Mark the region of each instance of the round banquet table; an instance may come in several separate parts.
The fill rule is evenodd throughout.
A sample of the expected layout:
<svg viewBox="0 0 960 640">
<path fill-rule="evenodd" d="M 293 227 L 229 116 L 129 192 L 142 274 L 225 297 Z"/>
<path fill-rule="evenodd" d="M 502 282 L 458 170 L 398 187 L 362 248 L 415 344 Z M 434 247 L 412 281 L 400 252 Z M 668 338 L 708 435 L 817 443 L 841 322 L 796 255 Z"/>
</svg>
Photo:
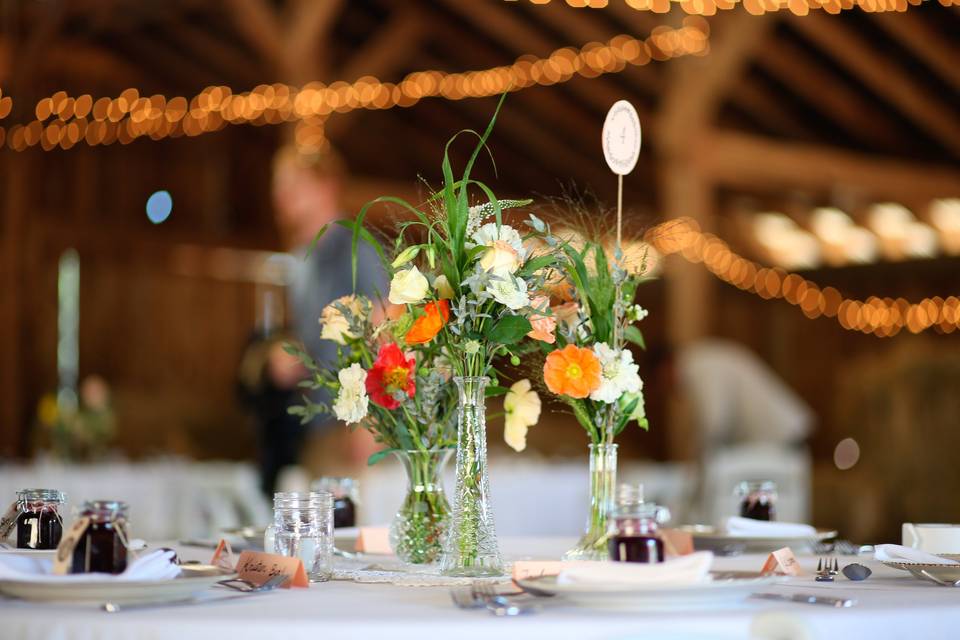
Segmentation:
<svg viewBox="0 0 960 640">
<path fill-rule="evenodd" d="M 497 618 L 482 610 L 459 610 L 453 606 L 447 588 L 398 586 L 337 581 L 313 585 L 308 589 L 281 590 L 217 602 L 220 598 L 236 596 L 236 592 L 213 589 L 198 603 L 105 614 L 92 605 L 48 604 L 0 599 L 0 639 L 101 640 L 140 638 L 182 640 L 292 638 L 384 638 L 390 640 L 441 638 L 497 640 L 505 638 L 576 640 L 644 638 L 689 639 L 759 638 L 780 640 L 818 638 L 953 638 L 960 627 L 960 590 L 924 583 L 870 560 L 858 560 L 874 569 L 872 578 L 857 584 L 839 576 L 835 583 L 815 583 L 812 576 L 816 558 L 802 555 L 799 559 L 807 575 L 761 589 L 765 592 L 846 596 L 859 600 L 853 608 L 837 609 L 825 606 L 751 599 L 732 609 L 672 612 L 635 612 L 590 610 L 554 599 L 543 599 L 539 612 L 513 618 Z M 556 558 L 572 543 L 572 539 L 508 538 L 500 540 L 505 558 Z M 716 570 L 758 570 L 765 557 L 750 555 L 715 559 Z M 179 550 L 183 559 L 209 560 L 210 550 L 183 546 Z M 841 556 L 841 566 L 855 560 Z"/>
</svg>

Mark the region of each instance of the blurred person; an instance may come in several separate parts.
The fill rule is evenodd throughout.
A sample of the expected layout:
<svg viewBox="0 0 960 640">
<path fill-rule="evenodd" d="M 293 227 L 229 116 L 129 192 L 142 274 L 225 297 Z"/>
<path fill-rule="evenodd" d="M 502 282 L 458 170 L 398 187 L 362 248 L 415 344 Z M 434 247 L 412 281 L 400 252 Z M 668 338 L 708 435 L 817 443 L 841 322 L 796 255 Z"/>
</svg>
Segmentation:
<svg viewBox="0 0 960 640">
<path fill-rule="evenodd" d="M 809 455 L 804 444 L 814 425 L 814 414 L 807 404 L 763 361 L 742 345 L 723 339 L 703 339 L 673 350 L 663 347 L 653 347 L 646 358 L 654 370 L 645 392 L 665 399 L 671 419 L 669 435 L 673 457 L 696 462 L 699 468 L 698 516 L 710 521 L 724 515 L 724 503 L 738 480 L 770 477 L 781 485 L 781 502 L 790 505 L 781 512 L 805 515 L 809 507 Z M 749 477 L 729 477 L 746 473 Z"/>
<path fill-rule="evenodd" d="M 353 293 L 351 258 L 352 232 L 334 223 L 344 215 L 339 204 L 345 169 L 341 158 L 329 146 L 317 153 L 302 154 L 290 145 L 278 151 L 274 161 L 272 192 L 277 223 L 283 242 L 294 258 L 288 284 L 289 323 L 285 332 L 262 331 L 249 346 L 241 368 L 241 386 L 258 422 L 262 489 L 268 496 L 273 493 L 278 474 L 284 467 L 300 463 L 308 433 L 322 434 L 335 424 L 331 418 L 303 427 L 298 417 L 289 415 L 286 409 L 301 402 L 302 392 L 297 384 L 306 377 L 307 371 L 298 360 L 283 349 L 283 344 L 291 339 L 302 343 L 309 354 L 319 362 L 331 362 L 336 354 L 337 344 L 320 338 L 319 319 L 324 307 L 339 297 Z M 388 283 L 374 248 L 361 241 L 358 250 L 356 292 L 377 301 Z M 347 452 L 337 451 L 333 457 L 363 462 L 374 447 L 365 430 L 357 430 L 345 445 Z M 324 393 L 312 391 L 311 400 L 329 404 L 330 398 Z M 327 224 L 326 233 L 310 248 L 317 234 Z"/>
</svg>

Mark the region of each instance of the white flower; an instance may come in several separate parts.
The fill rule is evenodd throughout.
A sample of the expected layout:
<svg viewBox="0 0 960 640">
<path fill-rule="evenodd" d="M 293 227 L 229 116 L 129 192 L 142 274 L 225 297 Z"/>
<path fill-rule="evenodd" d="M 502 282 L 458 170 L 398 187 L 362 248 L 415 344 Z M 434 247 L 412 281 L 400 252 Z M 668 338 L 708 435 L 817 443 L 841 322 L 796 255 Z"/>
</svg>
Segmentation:
<svg viewBox="0 0 960 640">
<path fill-rule="evenodd" d="M 392 304 L 415 304 L 420 302 L 426 297 L 429 290 L 429 284 L 425 276 L 414 266 L 409 269 L 399 271 L 392 277 L 388 299 Z"/>
<path fill-rule="evenodd" d="M 364 301 L 353 295 L 347 295 L 337 299 L 323 309 L 319 322 L 321 326 L 321 339 L 330 340 L 341 344 L 345 344 L 346 339 L 355 339 L 359 337 L 350 332 L 350 321 L 338 306 L 346 308 L 350 314 L 359 319 L 364 315 L 365 309 Z"/>
<path fill-rule="evenodd" d="M 638 322 L 649 316 L 649 311 L 638 304 L 636 304 L 627 309 L 626 318 L 631 322 Z"/>
<path fill-rule="evenodd" d="M 502 225 L 498 227 L 496 223 L 487 223 L 471 236 L 472 242 L 467 245 L 485 246 L 489 249 L 481 256 L 481 265 L 484 270 L 497 272 L 505 270 L 513 273 L 523 263 L 526 253 L 520 234 L 509 225 Z"/>
<path fill-rule="evenodd" d="M 441 274 L 434 279 L 434 290 L 436 291 L 438 299 L 452 299 L 455 293 L 449 281 L 445 275 Z"/>
<path fill-rule="evenodd" d="M 338 376 L 340 387 L 336 400 L 333 405 L 333 410 L 337 418 L 349 424 L 361 421 L 367 415 L 369 399 L 366 393 L 365 384 L 367 373 L 357 362 L 348 367 L 340 370 Z"/>
<path fill-rule="evenodd" d="M 638 374 L 639 368 L 633 361 L 633 354 L 627 349 L 616 351 L 604 343 L 597 343 L 593 349 L 601 365 L 601 386 L 590 394 L 590 399 L 610 404 L 615 402 L 625 393 L 638 393 L 642 388 L 642 382 Z"/>
<path fill-rule="evenodd" d="M 486 291 L 498 302 L 510 309 L 516 311 L 528 306 L 530 302 L 527 292 L 527 286 L 524 280 L 516 278 L 508 273 L 496 273 L 489 281 Z"/>
<path fill-rule="evenodd" d="M 468 355 L 474 355 L 478 354 L 481 350 L 481 344 L 476 340 L 471 339 L 465 342 L 463 348 L 464 353 Z"/>
<path fill-rule="evenodd" d="M 504 439 L 507 444 L 516 451 L 523 451 L 526 446 L 526 436 L 528 428 L 538 422 L 541 410 L 541 401 L 537 393 L 531 389 L 530 380 L 524 379 L 513 384 L 505 396 L 504 401 L 505 423 Z"/>
</svg>

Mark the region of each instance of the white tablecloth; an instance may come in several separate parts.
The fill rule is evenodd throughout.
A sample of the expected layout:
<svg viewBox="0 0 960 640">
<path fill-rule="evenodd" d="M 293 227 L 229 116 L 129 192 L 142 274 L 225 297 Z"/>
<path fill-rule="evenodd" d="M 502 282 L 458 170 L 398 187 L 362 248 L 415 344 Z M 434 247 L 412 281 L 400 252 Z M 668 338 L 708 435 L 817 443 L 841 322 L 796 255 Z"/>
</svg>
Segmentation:
<svg viewBox="0 0 960 640">
<path fill-rule="evenodd" d="M 104 614 L 93 606 L 52 605 L 0 599 L 0 636 L 5 640 L 103 640 L 141 638 L 181 640 L 293 638 L 416 640 L 439 638 L 498 640 L 506 638 L 574 640 L 646 638 L 804 640 L 816 638 L 954 638 L 960 625 L 960 591 L 924 583 L 871 561 L 859 560 L 875 569 L 868 582 L 853 583 L 841 578 L 834 584 L 814 583 L 812 576 L 792 579 L 789 583 L 763 589 L 772 592 L 855 596 L 860 602 L 851 609 L 753 600 L 732 610 L 651 613 L 605 612 L 574 607 L 557 600 L 545 600 L 541 611 L 520 618 L 498 619 L 482 611 L 462 611 L 453 607 L 446 589 L 433 587 L 403 588 L 387 585 L 338 582 L 312 585 L 309 589 L 283 590 L 229 601 Z M 500 541 L 505 555 L 513 557 L 557 557 L 573 540 L 513 538 Z M 748 555 L 735 558 L 718 558 L 717 569 L 757 570 L 764 560 L 761 556 Z M 208 559 L 210 551 L 186 547 L 180 551 L 185 558 Z M 811 575 L 816 558 L 804 557 L 801 562 Z M 216 592 L 216 598 L 235 594 Z"/>
</svg>

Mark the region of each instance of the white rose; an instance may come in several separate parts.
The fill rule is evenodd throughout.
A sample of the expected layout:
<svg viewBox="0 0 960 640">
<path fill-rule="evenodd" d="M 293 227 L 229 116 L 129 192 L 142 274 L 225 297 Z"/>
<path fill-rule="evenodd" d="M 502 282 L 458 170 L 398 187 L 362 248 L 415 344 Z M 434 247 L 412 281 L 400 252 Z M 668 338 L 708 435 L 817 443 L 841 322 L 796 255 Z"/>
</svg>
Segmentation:
<svg viewBox="0 0 960 640">
<path fill-rule="evenodd" d="M 522 262 L 520 253 L 507 242 L 502 240 L 495 240 L 483 254 L 480 261 L 480 267 L 486 271 L 494 271 L 500 273 L 515 273 L 520 267 Z"/>
<path fill-rule="evenodd" d="M 632 353 L 627 349 L 616 351 L 604 343 L 597 343 L 593 349 L 601 365 L 601 385 L 589 395 L 592 400 L 611 404 L 617 401 L 625 393 L 639 393 L 642 388 L 642 381 L 639 376 L 639 367 L 633 361 Z"/>
<path fill-rule="evenodd" d="M 527 292 L 526 282 L 507 273 L 495 273 L 490 280 L 486 290 L 495 300 L 510 309 L 516 311 L 528 306 L 530 302 Z"/>
<path fill-rule="evenodd" d="M 357 423 L 367 416 L 369 399 L 366 393 L 365 384 L 367 373 L 357 362 L 348 367 L 340 370 L 338 376 L 340 387 L 336 400 L 333 405 L 333 410 L 337 418 L 349 424 Z"/>
<path fill-rule="evenodd" d="M 524 379 L 513 384 L 505 395 L 504 402 L 505 424 L 504 439 L 507 444 L 516 451 L 523 451 L 526 446 L 526 435 L 529 427 L 534 425 L 538 422 L 541 410 L 541 401 L 537 393 L 531 389 L 530 380 Z"/>
<path fill-rule="evenodd" d="M 426 297 L 429 290 L 429 284 L 425 276 L 414 266 L 409 269 L 399 271 L 392 277 L 388 299 L 392 304 L 415 304 L 420 302 Z"/>
<path fill-rule="evenodd" d="M 436 291 L 438 299 L 452 299 L 455 293 L 446 276 L 441 273 L 434 281 L 434 290 Z"/>
</svg>

